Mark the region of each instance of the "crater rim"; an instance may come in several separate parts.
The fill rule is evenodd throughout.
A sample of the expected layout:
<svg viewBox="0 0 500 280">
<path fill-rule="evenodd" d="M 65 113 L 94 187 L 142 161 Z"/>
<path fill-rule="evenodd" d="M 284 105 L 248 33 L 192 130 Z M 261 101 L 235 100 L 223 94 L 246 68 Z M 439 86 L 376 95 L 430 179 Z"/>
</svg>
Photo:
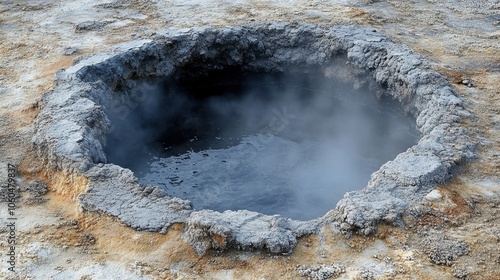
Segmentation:
<svg viewBox="0 0 500 280">
<path fill-rule="evenodd" d="M 380 33 L 371 28 L 348 25 L 325 27 L 309 24 L 287 23 L 269 23 L 235 27 L 219 28 L 205 27 L 189 29 L 171 29 L 158 32 L 152 39 L 129 42 L 117 46 L 112 50 L 81 60 L 71 67 L 57 74 L 55 88 L 43 97 L 41 109 L 35 123 L 34 147 L 44 164 L 48 167 L 84 175 L 90 182 L 87 192 L 80 195 L 79 200 L 83 210 L 100 211 L 117 217 L 126 224 L 138 230 L 166 232 L 167 228 L 174 223 L 186 223 L 185 237 L 201 255 L 210 249 L 226 250 L 230 248 L 253 249 L 267 249 L 274 253 L 291 253 L 298 237 L 315 232 L 322 226 L 330 224 L 340 233 L 372 234 L 380 222 L 401 223 L 407 208 L 422 199 L 424 195 L 452 177 L 460 165 L 476 157 L 476 142 L 469 137 L 467 129 L 461 126 L 461 121 L 472 116 L 464 107 L 463 101 L 457 97 L 446 78 L 432 70 L 426 58 L 405 46 L 394 43 Z M 390 94 L 397 98 L 405 109 L 416 116 L 421 138 L 417 144 L 385 164 L 373 174 L 367 186 L 361 190 L 347 193 L 334 209 L 322 217 L 308 221 L 298 221 L 278 216 L 269 216 L 244 210 L 219 212 L 208 210 L 192 211 L 189 203 L 161 192 L 155 187 L 139 185 L 131 171 L 108 163 L 102 148 L 109 122 L 101 106 L 109 96 L 109 92 L 124 84 L 129 77 L 139 75 L 165 75 L 191 60 L 212 56 L 226 59 L 225 63 L 245 63 L 248 54 L 237 52 L 246 48 L 261 48 L 266 59 L 254 60 L 252 67 L 280 67 L 280 62 L 293 62 L 319 63 L 338 52 L 345 52 L 350 62 L 360 69 L 368 69 L 379 84 L 386 86 Z M 226 47 L 219 50 L 208 48 L 209 44 Z M 137 203 L 131 207 L 124 205 L 127 201 Z M 118 199 L 109 201 L 114 194 Z"/>
</svg>

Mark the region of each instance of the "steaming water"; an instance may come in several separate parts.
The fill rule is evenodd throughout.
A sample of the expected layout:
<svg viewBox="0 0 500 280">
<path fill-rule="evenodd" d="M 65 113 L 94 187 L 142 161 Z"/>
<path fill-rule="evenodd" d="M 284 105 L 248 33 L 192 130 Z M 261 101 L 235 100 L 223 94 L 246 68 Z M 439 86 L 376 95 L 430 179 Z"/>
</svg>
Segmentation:
<svg viewBox="0 0 500 280">
<path fill-rule="evenodd" d="M 108 137 L 107 153 L 109 161 L 132 169 L 141 183 L 164 186 L 170 195 L 191 200 L 195 209 L 232 210 L 246 209 L 267 214 L 277 214 L 301 220 L 319 217 L 334 207 L 346 192 L 365 187 L 372 173 L 383 164 L 416 143 L 418 138 L 413 119 L 404 115 L 399 104 L 387 97 L 379 100 L 365 88 L 354 89 L 352 85 L 325 78 L 320 74 L 288 73 L 242 73 L 220 72 L 203 79 L 180 82 L 165 82 L 154 85 L 143 84 L 136 92 L 141 92 L 141 98 L 131 98 L 120 106 L 131 110 L 111 110 L 110 115 L 114 128 Z"/>
</svg>

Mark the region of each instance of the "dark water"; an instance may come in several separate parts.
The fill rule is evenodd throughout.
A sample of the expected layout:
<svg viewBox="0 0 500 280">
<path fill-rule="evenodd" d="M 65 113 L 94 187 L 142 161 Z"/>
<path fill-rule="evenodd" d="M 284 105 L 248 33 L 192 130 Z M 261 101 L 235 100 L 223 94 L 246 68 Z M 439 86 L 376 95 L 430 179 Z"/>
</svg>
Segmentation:
<svg viewBox="0 0 500 280">
<path fill-rule="evenodd" d="M 205 78 L 188 81 L 170 81 L 154 84 L 143 84 L 136 89 L 127 101 L 107 110 L 115 129 L 108 135 L 107 155 L 109 161 L 132 169 L 143 184 L 163 185 L 169 194 L 192 201 L 195 209 L 231 210 L 246 209 L 268 214 L 277 214 L 301 220 L 319 217 L 335 206 L 345 192 L 365 187 L 372 173 L 383 164 L 416 143 L 418 139 L 414 119 L 404 115 L 399 104 L 388 97 L 379 100 L 366 88 L 354 89 L 352 85 L 325 78 L 320 74 L 288 73 L 255 73 L 221 72 Z M 122 114 L 127 110 L 116 110 L 124 107 L 130 109 L 128 114 Z"/>
</svg>

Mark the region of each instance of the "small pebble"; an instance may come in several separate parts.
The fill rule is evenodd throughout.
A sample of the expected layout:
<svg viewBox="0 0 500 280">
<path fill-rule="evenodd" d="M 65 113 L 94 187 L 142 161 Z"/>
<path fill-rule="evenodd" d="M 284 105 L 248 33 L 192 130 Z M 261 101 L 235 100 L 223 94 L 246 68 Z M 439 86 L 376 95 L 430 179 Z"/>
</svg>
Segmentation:
<svg viewBox="0 0 500 280">
<path fill-rule="evenodd" d="M 78 49 L 76 48 L 66 48 L 64 54 L 67 56 L 69 56 L 74 54 L 78 52 Z"/>
</svg>

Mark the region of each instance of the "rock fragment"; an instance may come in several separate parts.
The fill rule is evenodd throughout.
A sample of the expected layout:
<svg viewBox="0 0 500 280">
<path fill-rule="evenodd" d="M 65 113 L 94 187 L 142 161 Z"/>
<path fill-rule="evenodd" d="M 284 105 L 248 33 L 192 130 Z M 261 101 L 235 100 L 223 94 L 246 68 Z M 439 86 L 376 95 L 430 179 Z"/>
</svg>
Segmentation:
<svg viewBox="0 0 500 280">
<path fill-rule="evenodd" d="M 111 23 L 111 22 L 104 21 L 106 22 L 90 21 L 85 21 L 80 23 L 75 26 L 75 31 L 78 32 L 82 32 L 99 30 L 100 29 Z"/>
<path fill-rule="evenodd" d="M 47 200 L 41 197 L 47 193 L 48 189 L 47 185 L 42 180 L 36 179 L 32 181 L 31 181 L 26 188 L 26 189 L 29 193 L 28 197 L 25 199 L 25 203 L 28 204 L 38 204 L 42 203 L 46 201 Z"/>
<path fill-rule="evenodd" d="M 66 56 L 70 56 L 77 53 L 78 51 L 78 49 L 77 48 L 69 47 L 71 48 L 66 48 L 64 52 L 64 53 Z"/>
<path fill-rule="evenodd" d="M 300 276 L 304 277 L 309 280 L 323 280 L 337 277 L 345 272 L 345 266 L 341 264 L 335 264 L 330 265 L 326 265 L 322 264 L 323 265 L 309 266 L 297 266 L 296 269 Z"/>
<path fill-rule="evenodd" d="M 469 252 L 468 244 L 461 240 L 441 235 L 432 234 L 422 240 L 421 245 L 424 251 L 432 262 L 439 265 L 444 265 L 451 266 L 455 260 Z"/>
</svg>

